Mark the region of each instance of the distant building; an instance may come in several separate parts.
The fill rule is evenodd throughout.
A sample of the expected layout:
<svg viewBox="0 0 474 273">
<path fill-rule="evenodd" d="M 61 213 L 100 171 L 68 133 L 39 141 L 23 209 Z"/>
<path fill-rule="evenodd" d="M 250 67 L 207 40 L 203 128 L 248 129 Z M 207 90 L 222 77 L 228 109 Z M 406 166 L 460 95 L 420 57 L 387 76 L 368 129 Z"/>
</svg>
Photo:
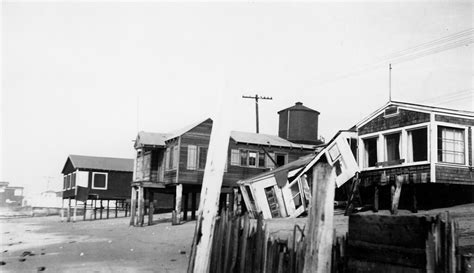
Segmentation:
<svg viewBox="0 0 474 273">
<path fill-rule="evenodd" d="M 75 155 L 69 155 L 62 170 L 63 178 L 63 185 L 62 198 L 68 200 L 68 207 L 70 208 L 72 200 L 85 202 L 86 207 L 87 201 L 91 200 L 90 205 L 95 209 L 97 206 L 97 202 L 100 202 L 99 207 L 103 207 L 102 201 L 118 203 L 124 205 L 126 199 L 130 198 L 130 185 L 133 175 L 133 159 L 117 158 L 76 155 Z"/>
<path fill-rule="evenodd" d="M 9 186 L 9 182 L 0 182 L 0 205 L 1 207 L 16 206 L 22 206 L 23 200 L 24 199 L 23 192 L 24 188 L 23 187 L 19 187 Z"/>
<path fill-rule="evenodd" d="M 132 211 L 134 200 L 138 200 L 137 218 L 131 220 L 133 225 L 142 225 L 144 217 L 145 209 L 144 203 L 154 206 L 155 194 L 169 194 L 174 202 L 174 209 L 179 223 L 183 207 L 184 208 L 183 219 L 187 219 L 187 211 L 191 209 L 191 217 L 194 218 L 198 203 L 197 198 L 200 193 L 213 122 L 210 118 L 190 125 L 173 133 L 161 133 L 139 132 L 134 146 L 137 151 L 132 188 Z M 225 202 L 227 198 L 233 199 L 234 191 L 238 186 L 236 182 L 241 179 L 256 175 L 296 160 L 302 156 L 314 153 L 316 144 L 322 143 L 317 136 L 317 125 L 319 112 L 303 106 L 298 102 L 295 107 L 286 109 L 279 112 L 280 116 L 284 115 L 286 119 L 280 121 L 280 126 L 284 126 L 286 130 L 279 130 L 286 136 L 282 137 L 272 135 L 232 131 L 230 137 L 226 166 L 223 180 L 221 201 Z M 293 142 L 285 138 L 294 138 L 300 142 Z M 299 126 L 308 126 L 308 130 L 299 128 Z M 302 118 L 306 122 L 299 122 Z"/>
</svg>

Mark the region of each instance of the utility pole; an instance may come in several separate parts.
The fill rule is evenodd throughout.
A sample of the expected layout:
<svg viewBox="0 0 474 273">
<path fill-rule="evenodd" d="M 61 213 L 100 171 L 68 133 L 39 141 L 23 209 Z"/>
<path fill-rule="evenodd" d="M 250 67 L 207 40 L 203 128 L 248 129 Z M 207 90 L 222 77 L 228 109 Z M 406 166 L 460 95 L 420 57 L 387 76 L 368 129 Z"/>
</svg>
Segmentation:
<svg viewBox="0 0 474 273">
<path fill-rule="evenodd" d="M 256 133 L 259 133 L 259 118 L 258 101 L 259 99 L 270 100 L 272 100 L 272 97 L 268 97 L 260 96 L 257 94 L 254 96 L 242 96 L 242 98 L 255 99 L 256 111 Z"/>
<path fill-rule="evenodd" d="M 392 66 L 390 62 L 389 67 L 389 102 L 391 102 L 391 76 Z"/>
</svg>

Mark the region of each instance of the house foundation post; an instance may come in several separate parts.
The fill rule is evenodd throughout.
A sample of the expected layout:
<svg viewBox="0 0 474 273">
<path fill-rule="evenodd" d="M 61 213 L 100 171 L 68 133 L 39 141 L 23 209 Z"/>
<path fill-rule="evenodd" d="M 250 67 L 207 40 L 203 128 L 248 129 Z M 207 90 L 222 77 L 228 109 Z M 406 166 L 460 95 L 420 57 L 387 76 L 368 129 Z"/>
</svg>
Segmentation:
<svg viewBox="0 0 474 273">
<path fill-rule="evenodd" d="M 378 184 L 374 184 L 374 189 L 373 206 L 373 212 L 378 212 L 379 208 L 379 186 Z"/>
<path fill-rule="evenodd" d="M 192 201 L 191 199 L 191 218 L 192 220 L 196 220 L 196 209 L 197 211 L 196 204 L 197 194 L 196 192 L 192 192 L 191 197 Z"/>
<path fill-rule="evenodd" d="M 155 208 L 154 207 L 154 193 L 151 188 L 149 190 L 148 188 L 149 195 L 148 193 L 149 203 L 148 220 L 148 225 L 152 225 L 153 223 L 153 216 Z"/>
<path fill-rule="evenodd" d="M 76 222 L 77 218 L 77 200 L 75 197 L 74 202 L 75 202 L 74 206 L 73 217 L 73 222 Z"/>
<path fill-rule="evenodd" d="M 418 212 L 417 205 L 416 189 L 416 185 L 413 181 L 411 184 L 412 203 L 412 211 L 413 213 L 417 213 Z"/>
<path fill-rule="evenodd" d="M 143 226 L 144 220 L 144 190 L 143 186 L 139 186 L 138 189 L 138 225 Z"/>
<path fill-rule="evenodd" d="M 63 222 L 64 220 L 64 198 L 62 198 L 62 201 L 60 215 L 60 221 Z"/>
<path fill-rule="evenodd" d="M 130 217 L 130 221 L 129 225 L 131 226 L 135 226 L 136 212 L 136 191 L 135 187 L 132 187 L 131 190 L 131 200 Z"/>
<path fill-rule="evenodd" d="M 187 220 L 188 208 L 188 197 L 189 197 L 188 193 L 186 193 L 184 194 L 184 198 L 183 215 L 183 220 L 185 221 Z"/>
<path fill-rule="evenodd" d="M 391 201 L 392 199 L 391 208 L 391 214 L 395 214 L 394 215 L 398 214 L 398 208 L 401 191 L 404 180 L 404 176 L 402 175 L 397 175 L 396 178 L 395 185 L 392 185 L 391 188 L 391 197 L 392 195 Z"/>
<path fill-rule="evenodd" d="M 71 198 L 68 198 L 68 202 L 67 215 L 67 222 L 70 222 L 71 218 Z"/>
<path fill-rule="evenodd" d="M 86 221 L 87 209 L 87 200 L 84 201 L 84 202 L 83 221 Z"/>
<path fill-rule="evenodd" d="M 102 198 L 100 201 L 100 219 L 102 219 L 103 207 Z"/>
<path fill-rule="evenodd" d="M 175 210 L 173 211 L 172 224 L 173 225 L 177 225 L 181 224 L 181 219 L 182 201 L 182 197 L 183 185 L 181 184 L 177 184 L 176 186 L 175 205 Z"/>
<path fill-rule="evenodd" d="M 109 219 L 109 204 L 110 200 L 107 200 L 107 205 L 106 214 L 106 218 Z"/>
</svg>

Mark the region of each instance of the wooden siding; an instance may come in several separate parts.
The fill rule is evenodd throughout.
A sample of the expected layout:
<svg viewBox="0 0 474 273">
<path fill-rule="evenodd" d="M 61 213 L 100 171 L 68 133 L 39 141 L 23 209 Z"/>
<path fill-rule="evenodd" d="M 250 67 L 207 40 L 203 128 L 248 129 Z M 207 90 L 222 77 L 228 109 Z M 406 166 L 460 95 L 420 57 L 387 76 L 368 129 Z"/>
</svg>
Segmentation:
<svg viewBox="0 0 474 273">
<path fill-rule="evenodd" d="M 360 176 L 363 186 L 380 185 L 385 185 L 390 183 L 394 183 L 396 175 L 407 175 L 408 177 L 407 182 L 422 183 L 426 183 L 430 181 L 430 164 L 422 164 L 424 165 L 406 166 L 391 168 L 376 170 L 362 171 Z"/>
<path fill-rule="evenodd" d="M 130 198 L 131 184 L 133 177 L 133 172 L 122 172 L 102 170 L 78 169 L 81 171 L 85 171 L 89 172 L 88 177 L 88 181 L 89 195 L 97 194 L 99 199 L 125 199 Z M 107 184 L 107 190 L 102 190 L 92 189 L 92 172 L 99 172 L 108 173 Z M 63 191 L 63 198 L 74 198 L 75 194 L 75 189 L 71 189 Z"/>
<path fill-rule="evenodd" d="M 465 118 L 449 116 L 444 115 L 440 115 L 436 114 L 435 117 L 435 121 L 450 123 L 461 125 L 470 126 L 474 126 L 474 119 Z"/>
<path fill-rule="evenodd" d="M 470 167 L 460 167 L 452 166 L 436 165 L 436 182 L 440 183 L 457 184 L 465 184 L 474 185 L 474 170 Z"/>
<path fill-rule="evenodd" d="M 365 124 L 358 129 L 358 134 L 362 135 L 375 132 L 407 126 L 426 122 L 430 122 L 430 114 L 428 113 L 399 109 L 399 113 L 395 115 L 387 117 L 384 117 L 384 113 L 382 113 Z"/>
</svg>

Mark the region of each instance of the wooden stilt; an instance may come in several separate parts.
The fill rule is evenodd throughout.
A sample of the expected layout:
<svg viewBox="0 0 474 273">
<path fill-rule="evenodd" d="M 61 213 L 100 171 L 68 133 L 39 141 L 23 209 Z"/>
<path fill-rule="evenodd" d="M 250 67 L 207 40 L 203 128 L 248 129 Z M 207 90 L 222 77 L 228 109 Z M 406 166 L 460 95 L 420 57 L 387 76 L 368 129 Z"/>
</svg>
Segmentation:
<svg viewBox="0 0 474 273">
<path fill-rule="evenodd" d="M 106 219 L 109 219 L 109 204 L 110 200 L 107 200 L 107 204 L 106 215 Z"/>
<path fill-rule="evenodd" d="M 131 192 L 131 202 L 130 207 L 131 205 L 130 212 L 130 226 L 134 226 L 135 225 L 136 211 L 136 192 L 135 187 L 132 187 Z"/>
<path fill-rule="evenodd" d="M 234 213 L 234 215 L 239 215 L 239 210 L 238 212 L 239 203 L 238 205 L 239 201 L 239 193 L 237 188 L 234 188 L 233 191 L 233 206 L 232 210 Z"/>
<path fill-rule="evenodd" d="M 139 226 L 143 226 L 144 222 L 144 188 L 141 186 L 139 186 L 138 189 L 138 224 Z"/>
<path fill-rule="evenodd" d="M 411 183 L 412 202 L 412 211 L 413 213 L 417 213 L 418 212 L 417 205 L 416 189 L 416 185 L 415 183 Z"/>
<path fill-rule="evenodd" d="M 396 176 L 396 178 L 395 185 L 392 185 L 391 191 L 392 195 L 391 213 L 396 215 L 398 212 L 398 207 L 401 191 L 404 180 L 404 176 L 402 175 L 398 175 L 400 176 Z"/>
<path fill-rule="evenodd" d="M 75 197 L 74 202 L 75 200 L 73 215 L 73 222 L 76 222 L 77 218 L 77 200 Z"/>
<path fill-rule="evenodd" d="M 87 209 L 87 200 L 85 200 L 84 203 L 84 208 L 83 217 L 83 221 L 86 221 Z"/>
<path fill-rule="evenodd" d="M 115 200 L 115 218 L 119 217 L 118 216 L 118 206 L 119 200 Z"/>
<path fill-rule="evenodd" d="M 64 220 L 64 198 L 62 198 L 61 208 L 60 215 L 60 221 L 63 222 Z"/>
<path fill-rule="evenodd" d="M 373 208 L 373 212 L 378 212 L 379 210 L 379 187 L 376 183 L 374 186 L 374 193 Z"/>
<path fill-rule="evenodd" d="M 100 201 L 100 219 L 102 219 L 103 207 L 102 198 Z"/>
<path fill-rule="evenodd" d="M 230 194 L 228 194 L 228 211 L 229 213 L 233 213 L 234 211 L 234 193 L 233 188 Z"/>
<path fill-rule="evenodd" d="M 192 220 L 196 220 L 196 213 L 197 207 L 196 209 L 197 194 L 196 192 L 192 192 L 191 201 L 191 218 Z"/>
<path fill-rule="evenodd" d="M 71 198 L 68 198 L 68 202 L 67 217 L 67 222 L 70 222 L 71 220 Z"/>
<path fill-rule="evenodd" d="M 188 193 L 185 193 L 184 196 L 183 214 L 183 220 L 186 221 L 187 221 L 188 207 Z"/>
<path fill-rule="evenodd" d="M 149 204 L 148 225 L 152 225 L 153 223 L 153 216 L 155 208 L 154 207 L 154 193 L 150 188 L 149 190 Z"/>
<path fill-rule="evenodd" d="M 125 209 L 124 207 L 125 211 L 125 217 L 127 217 L 127 215 L 129 204 L 128 204 L 124 202 L 122 204 L 122 208 L 124 205 Z"/>
<path fill-rule="evenodd" d="M 175 205 L 174 217 L 173 218 L 172 224 L 175 225 L 181 224 L 181 213 L 182 205 L 181 207 L 182 201 L 182 195 L 183 185 L 181 184 L 177 184 L 176 186 Z"/>
<path fill-rule="evenodd" d="M 315 272 L 320 273 L 327 272 L 331 272 L 331 267 L 333 240 L 333 222 L 335 183 L 335 172 L 331 166 L 327 163 L 318 163 L 314 168 L 313 175 L 314 179 L 313 186 L 311 206 L 309 213 L 308 224 L 308 243 L 305 255 L 303 273 Z"/>
<path fill-rule="evenodd" d="M 94 220 L 97 220 L 97 199 L 94 199 Z"/>
</svg>

